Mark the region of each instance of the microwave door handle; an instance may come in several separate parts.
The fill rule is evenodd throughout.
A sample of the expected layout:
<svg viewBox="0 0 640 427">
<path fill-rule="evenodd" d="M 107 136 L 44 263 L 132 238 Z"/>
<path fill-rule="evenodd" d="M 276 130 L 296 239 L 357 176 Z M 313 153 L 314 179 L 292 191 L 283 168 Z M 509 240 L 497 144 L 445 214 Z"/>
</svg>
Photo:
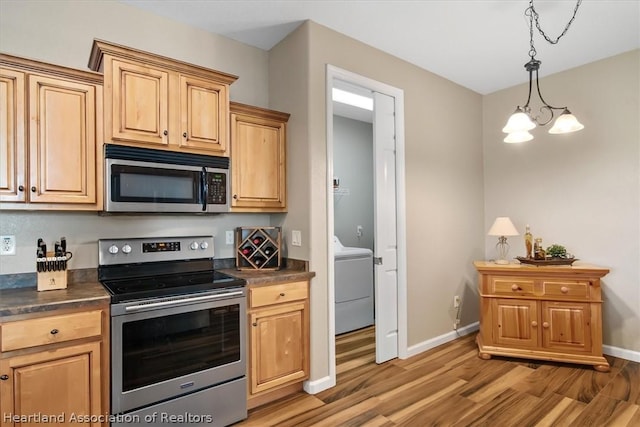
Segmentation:
<svg viewBox="0 0 640 427">
<path fill-rule="evenodd" d="M 202 167 L 201 174 L 201 185 L 202 207 L 202 211 L 205 212 L 207 211 L 207 198 L 208 194 L 207 175 L 206 167 Z"/>
</svg>

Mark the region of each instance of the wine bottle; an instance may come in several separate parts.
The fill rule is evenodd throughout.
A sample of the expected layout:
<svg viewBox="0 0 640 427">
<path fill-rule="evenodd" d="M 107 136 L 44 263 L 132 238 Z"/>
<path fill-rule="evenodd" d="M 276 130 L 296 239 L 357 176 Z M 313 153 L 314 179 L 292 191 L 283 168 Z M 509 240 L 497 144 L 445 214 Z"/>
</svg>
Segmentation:
<svg viewBox="0 0 640 427">
<path fill-rule="evenodd" d="M 261 256 L 256 256 L 252 258 L 253 263 L 257 266 L 261 266 L 265 262 L 265 258 Z"/>
<path fill-rule="evenodd" d="M 249 246 L 245 246 L 241 249 L 241 253 L 246 256 L 249 256 L 253 251 L 254 250 L 253 247 Z"/>
<path fill-rule="evenodd" d="M 531 233 L 530 232 L 530 227 L 527 223 L 526 227 L 526 231 L 524 236 L 526 251 L 526 258 L 528 259 L 532 259 L 533 257 L 533 238 Z"/>
<path fill-rule="evenodd" d="M 275 249 L 271 246 L 267 246 L 267 247 L 263 249 L 264 254 L 268 256 L 271 256 L 275 251 Z"/>
<path fill-rule="evenodd" d="M 261 236 L 254 236 L 252 239 L 252 243 L 257 246 L 259 246 L 264 240 L 265 239 Z"/>
</svg>

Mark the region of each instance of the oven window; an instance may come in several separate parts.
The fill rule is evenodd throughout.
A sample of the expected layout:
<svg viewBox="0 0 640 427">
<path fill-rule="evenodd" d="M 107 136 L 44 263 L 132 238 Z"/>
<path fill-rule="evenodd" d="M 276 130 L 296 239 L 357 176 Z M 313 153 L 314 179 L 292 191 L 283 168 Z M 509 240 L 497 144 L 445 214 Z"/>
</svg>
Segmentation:
<svg viewBox="0 0 640 427">
<path fill-rule="evenodd" d="M 200 172 L 187 170 L 155 168 L 121 165 L 112 165 L 111 175 L 112 183 L 112 193 L 111 197 L 113 201 L 128 202 L 184 203 L 200 203 Z"/>
<path fill-rule="evenodd" d="M 177 377 L 219 366 L 240 360 L 240 306 L 236 304 L 228 306 L 146 319 L 124 323 L 122 332 L 123 346 L 123 391 L 127 391 Z"/>
</svg>

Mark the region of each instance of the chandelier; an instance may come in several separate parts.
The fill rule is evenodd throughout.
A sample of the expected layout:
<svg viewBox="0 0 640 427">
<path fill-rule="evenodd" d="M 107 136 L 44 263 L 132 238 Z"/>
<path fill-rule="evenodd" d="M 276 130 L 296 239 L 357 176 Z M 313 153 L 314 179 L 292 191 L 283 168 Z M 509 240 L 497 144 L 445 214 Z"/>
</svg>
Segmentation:
<svg viewBox="0 0 640 427">
<path fill-rule="evenodd" d="M 523 107 L 518 106 L 509 119 L 502 131 L 508 134 L 503 142 L 512 143 L 525 142 L 533 139 L 533 135 L 528 132 L 538 126 L 545 126 L 553 120 L 556 112 L 561 112 L 552 126 L 548 131 L 552 134 L 560 134 L 578 131 L 585 128 L 570 111 L 567 107 L 556 107 L 547 103 L 542 96 L 538 79 L 538 72 L 541 62 L 535 58 L 537 53 L 533 42 L 534 24 L 541 35 L 551 44 L 556 44 L 566 33 L 574 20 L 582 0 L 577 0 L 572 16 L 561 34 L 556 39 L 551 39 L 542 29 L 539 22 L 539 15 L 533 4 L 533 0 L 529 0 L 529 6 L 525 11 L 525 16 L 529 18 L 530 47 L 529 54 L 530 59 L 524 66 L 529 74 L 529 90 L 527 100 Z M 535 73 L 535 88 L 538 96 L 543 105 L 539 109 L 541 115 L 534 115 L 530 106 L 534 75 Z"/>
</svg>

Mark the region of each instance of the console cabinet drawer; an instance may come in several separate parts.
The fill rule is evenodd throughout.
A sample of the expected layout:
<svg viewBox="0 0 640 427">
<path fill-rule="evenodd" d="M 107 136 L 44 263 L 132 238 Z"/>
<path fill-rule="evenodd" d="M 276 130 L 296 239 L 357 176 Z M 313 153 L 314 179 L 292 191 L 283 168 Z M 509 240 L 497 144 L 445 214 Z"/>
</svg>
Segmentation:
<svg viewBox="0 0 640 427">
<path fill-rule="evenodd" d="M 589 299 L 589 289 L 590 287 L 588 282 L 570 281 L 552 281 L 542 280 L 542 290 L 544 295 L 550 297 L 568 297 Z"/>
<path fill-rule="evenodd" d="M 501 296 L 506 295 L 521 296 L 534 295 L 534 281 L 529 279 L 514 277 L 513 278 L 507 277 L 492 277 L 490 283 L 488 293 Z"/>
<path fill-rule="evenodd" d="M 5 323 L 1 327 L 1 341 L 0 350 L 4 352 L 43 345 L 69 341 L 77 339 L 102 335 L 102 310 L 90 311 L 23 320 Z"/>
</svg>

